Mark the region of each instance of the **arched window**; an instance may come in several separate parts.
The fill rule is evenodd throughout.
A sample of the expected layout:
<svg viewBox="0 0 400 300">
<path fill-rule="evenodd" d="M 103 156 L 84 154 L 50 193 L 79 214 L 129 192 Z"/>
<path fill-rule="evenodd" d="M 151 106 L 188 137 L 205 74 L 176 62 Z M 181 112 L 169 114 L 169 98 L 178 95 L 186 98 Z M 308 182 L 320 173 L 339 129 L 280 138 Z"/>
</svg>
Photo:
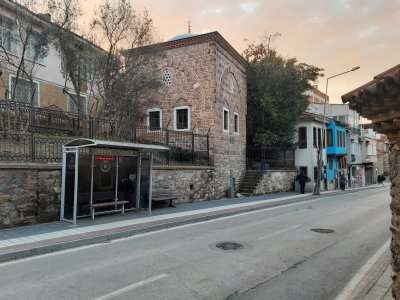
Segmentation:
<svg viewBox="0 0 400 300">
<path fill-rule="evenodd" d="M 233 94 L 234 92 L 234 78 L 232 74 L 230 74 L 228 78 L 228 89 L 229 93 Z"/>
<path fill-rule="evenodd" d="M 168 86 L 172 85 L 172 72 L 169 70 L 164 70 L 162 74 L 162 82 L 163 84 Z"/>
</svg>

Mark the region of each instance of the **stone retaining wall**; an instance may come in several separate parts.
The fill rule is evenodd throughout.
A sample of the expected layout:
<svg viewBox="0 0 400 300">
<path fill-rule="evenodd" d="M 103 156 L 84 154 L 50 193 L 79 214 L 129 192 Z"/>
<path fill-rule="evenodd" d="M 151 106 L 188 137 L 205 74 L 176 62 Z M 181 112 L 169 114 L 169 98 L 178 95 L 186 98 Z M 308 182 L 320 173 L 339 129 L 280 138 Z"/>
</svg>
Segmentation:
<svg viewBox="0 0 400 300">
<path fill-rule="evenodd" d="M 23 165 L 15 164 L 6 165 L 0 166 L 0 228 L 14 227 L 54 221 L 59 220 L 59 215 L 61 196 L 61 165 L 55 165 L 25 164 Z M 201 201 L 215 198 L 215 172 L 214 168 L 208 167 L 169 167 L 154 166 L 153 171 L 153 189 L 159 191 L 170 191 L 180 198 L 174 202 L 178 204 L 183 203 Z"/>
<path fill-rule="evenodd" d="M 59 220 L 59 214 L 61 194 L 61 165 L 53 165 L 27 164 L 21 165 L 0 165 L 0 228 L 14 227 L 54 221 Z M 215 174 L 215 168 L 209 167 L 188 167 L 154 166 L 153 173 L 153 189 L 157 191 L 168 191 L 180 198 L 173 203 L 178 204 L 215 199 L 218 194 L 218 181 Z M 263 176 L 256 189 L 256 194 L 262 194 L 274 192 L 289 191 L 293 189 L 293 180 L 296 175 L 296 171 L 267 171 Z"/>
<path fill-rule="evenodd" d="M 264 173 L 257 186 L 255 190 L 255 194 L 264 194 L 276 192 L 285 192 L 294 190 L 294 180 L 297 174 L 297 170 L 269 170 Z"/>
<path fill-rule="evenodd" d="M 59 220 L 59 213 L 61 186 L 61 167 L 56 165 L 52 166 L 33 164 L 26 164 L 22 166 L 16 165 L 0 166 L 0 228 L 6 228 Z"/>
<path fill-rule="evenodd" d="M 167 167 L 155 166 L 153 169 L 153 190 L 158 191 L 164 191 L 169 192 L 176 196 L 179 196 L 179 199 L 175 200 L 174 203 L 179 204 L 207 200 L 215 198 L 215 172 L 214 168 L 208 167 Z"/>
</svg>

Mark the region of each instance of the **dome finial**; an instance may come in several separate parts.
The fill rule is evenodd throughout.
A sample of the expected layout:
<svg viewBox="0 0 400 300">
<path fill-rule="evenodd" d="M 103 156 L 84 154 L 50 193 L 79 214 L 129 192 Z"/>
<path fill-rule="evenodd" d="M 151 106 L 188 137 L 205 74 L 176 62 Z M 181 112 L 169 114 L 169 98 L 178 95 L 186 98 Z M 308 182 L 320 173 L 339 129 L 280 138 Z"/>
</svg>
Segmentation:
<svg viewBox="0 0 400 300">
<path fill-rule="evenodd" d="M 188 21 L 188 33 L 191 34 L 191 21 Z"/>
</svg>

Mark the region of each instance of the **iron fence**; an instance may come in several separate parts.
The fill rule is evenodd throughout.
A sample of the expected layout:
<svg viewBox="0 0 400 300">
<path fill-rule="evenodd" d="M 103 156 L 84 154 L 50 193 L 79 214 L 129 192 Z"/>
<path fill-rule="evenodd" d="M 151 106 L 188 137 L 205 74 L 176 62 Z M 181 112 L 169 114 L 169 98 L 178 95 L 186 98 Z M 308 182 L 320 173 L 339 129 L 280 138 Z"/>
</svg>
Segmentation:
<svg viewBox="0 0 400 300">
<path fill-rule="evenodd" d="M 264 148 L 248 147 L 246 151 L 247 169 L 250 170 L 257 170 L 280 169 L 291 169 L 295 168 L 295 150 L 290 150 L 278 148 Z"/>
<path fill-rule="evenodd" d="M 70 139 L 54 137 L 43 137 L 30 134 L 21 134 L 9 133 L 6 135 L 0 135 L 0 160 L 10 162 L 41 162 L 45 163 L 49 162 L 58 163 L 62 161 L 62 145 L 68 142 Z"/>
<path fill-rule="evenodd" d="M 163 128 L 154 129 L 147 126 L 134 126 L 134 141 L 140 143 L 146 143 L 162 145 L 169 147 L 171 151 L 160 152 L 155 155 L 155 164 L 166 165 L 183 165 L 187 164 L 194 165 L 209 165 L 209 134 L 205 135 L 197 134 L 193 132 L 181 131 L 175 131 Z"/>
<path fill-rule="evenodd" d="M 209 165 L 209 135 L 202 135 L 191 132 L 174 131 L 162 128 L 158 130 L 145 126 L 136 126 L 124 131 L 112 120 L 73 113 L 67 113 L 63 111 L 36 107 L 32 109 L 30 105 L 22 102 L 0 101 L 0 160 L 5 161 L 57 162 L 61 162 L 62 154 L 62 145 L 73 138 L 82 137 L 115 141 L 157 144 L 170 147 L 171 151 L 160 152 L 155 155 L 155 164 L 164 165 Z"/>
<path fill-rule="evenodd" d="M 65 112 L 59 109 L 53 109 L 33 107 L 26 103 L 1 100 L 0 103 L 0 132 L 4 133 L 13 132 L 29 132 L 49 134 L 53 134 L 74 136 L 82 136 L 85 132 L 89 132 L 90 117 L 80 114 Z"/>
</svg>

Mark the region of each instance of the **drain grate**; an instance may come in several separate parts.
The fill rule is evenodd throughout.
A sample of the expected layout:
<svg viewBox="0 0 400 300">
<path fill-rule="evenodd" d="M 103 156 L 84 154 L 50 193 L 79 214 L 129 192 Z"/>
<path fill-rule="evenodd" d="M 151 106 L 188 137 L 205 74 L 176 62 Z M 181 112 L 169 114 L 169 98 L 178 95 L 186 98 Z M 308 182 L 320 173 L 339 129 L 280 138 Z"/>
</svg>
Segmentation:
<svg viewBox="0 0 400 300">
<path fill-rule="evenodd" d="M 239 250 L 244 248 L 244 245 L 236 242 L 220 242 L 215 245 L 216 247 L 222 250 Z"/>
<path fill-rule="evenodd" d="M 331 233 L 335 233 L 335 231 L 331 229 L 313 228 L 315 229 L 311 229 L 311 231 L 319 233 L 325 233 L 323 234 Z"/>
</svg>

